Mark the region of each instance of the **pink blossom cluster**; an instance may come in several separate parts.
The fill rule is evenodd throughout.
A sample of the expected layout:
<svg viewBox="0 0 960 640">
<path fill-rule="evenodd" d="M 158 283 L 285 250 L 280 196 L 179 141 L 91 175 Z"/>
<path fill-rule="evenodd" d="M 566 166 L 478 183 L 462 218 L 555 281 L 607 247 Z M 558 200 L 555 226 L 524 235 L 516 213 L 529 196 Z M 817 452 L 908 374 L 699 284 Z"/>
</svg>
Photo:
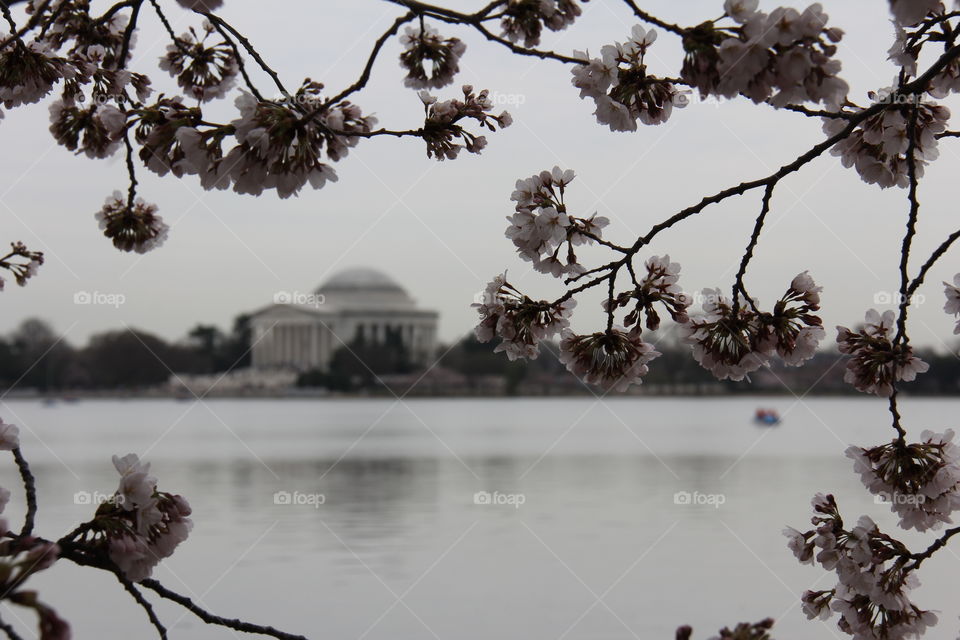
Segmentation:
<svg viewBox="0 0 960 640">
<path fill-rule="evenodd" d="M 543 27 L 553 31 L 560 31 L 573 23 L 582 12 L 577 0 L 508 0 L 502 11 L 501 26 L 503 36 L 513 42 L 523 42 L 524 46 L 530 48 L 539 44 Z"/>
<path fill-rule="evenodd" d="M 465 120 L 474 119 L 479 126 L 493 132 L 498 128 L 502 130 L 512 124 L 513 120 L 509 113 L 504 111 L 499 115 L 492 115 L 493 104 L 486 89 L 475 94 L 472 86 L 466 85 L 462 86 L 463 98 L 441 101 L 423 90 L 419 94 L 425 110 L 425 120 L 422 135 L 427 147 L 427 155 L 440 161 L 456 158 L 461 150 L 465 148 L 468 152 L 479 154 L 487 143 L 485 136 L 472 134 L 460 124 Z"/>
<path fill-rule="evenodd" d="M 825 335 L 820 317 L 812 313 L 819 310 L 821 287 L 817 286 L 806 271 L 795 277 L 786 292 L 776 303 L 772 312 L 760 312 L 753 301 L 747 300 L 735 305 L 717 289 L 704 289 L 703 314 L 690 318 L 689 322 L 680 326 L 682 339 L 692 346 L 694 358 L 719 379 L 741 380 L 767 363 L 776 355 L 788 366 L 798 366 L 814 356 L 819 343 Z"/>
<path fill-rule="evenodd" d="M 163 559 L 172 555 L 177 546 L 187 538 L 192 527 L 191 510 L 186 500 L 180 496 L 158 491 L 156 478 L 149 474 L 149 464 L 143 464 L 134 453 L 122 457 L 113 456 L 113 464 L 121 476 L 119 486 L 112 499 L 100 505 L 93 520 L 77 530 L 80 537 L 76 542 L 85 549 L 103 551 L 127 579 L 137 583 L 149 577 L 154 567 Z"/>
<path fill-rule="evenodd" d="M 657 32 L 635 25 L 632 30 L 630 39 L 625 43 L 616 43 L 602 47 L 601 58 L 591 58 L 587 52 L 575 51 L 574 57 L 583 60 L 584 64 L 572 67 L 572 84 L 580 90 L 580 97 L 593 99 L 596 106 L 594 114 L 600 124 L 607 125 L 613 131 L 636 131 L 638 121 L 644 124 L 653 125 L 664 123 L 669 119 L 674 108 L 683 108 L 687 103 L 687 92 L 676 88 L 672 82 L 648 74 L 645 59 L 648 48 L 656 41 Z"/>
<path fill-rule="evenodd" d="M 493 352 L 504 352 L 511 361 L 518 359 L 534 359 L 539 356 L 539 343 L 556 335 L 569 326 L 569 318 L 577 302 L 571 298 L 555 304 L 544 301 L 533 301 L 511 285 L 504 274 L 493 279 L 487 286 L 480 299 L 472 305 L 480 315 L 480 321 L 475 329 L 475 335 L 480 342 L 488 342 L 496 337 L 502 339 Z"/>
<path fill-rule="evenodd" d="M 44 256 L 42 252 L 29 250 L 22 242 L 13 242 L 7 255 L 0 258 L 0 267 L 9 271 L 13 274 L 15 280 L 19 286 L 25 286 L 30 278 L 37 274 L 39 268 L 44 262 Z M 4 279 L 0 277 L 0 292 L 4 287 Z"/>
<path fill-rule="evenodd" d="M 183 34 L 173 43 L 167 46 L 167 53 L 160 58 L 159 67 L 169 73 L 188 96 L 203 102 L 224 97 L 234 84 L 238 71 L 238 65 L 231 46 L 224 40 L 208 46 L 207 41 L 216 29 L 205 20 L 201 36 L 192 28 Z"/>
<path fill-rule="evenodd" d="M 650 257 L 645 263 L 646 273 L 642 279 L 635 281 L 633 289 L 620 293 L 612 299 L 605 299 L 602 304 L 605 311 L 610 312 L 618 308 L 634 307 L 624 318 L 624 326 L 632 327 L 631 332 L 640 333 L 643 326 L 652 331 L 656 331 L 660 327 L 661 319 L 654 305 L 659 304 L 663 306 L 673 321 L 682 324 L 688 322 L 687 308 L 693 303 L 691 299 L 678 284 L 681 267 L 679 263 L 670 261 L 670 255 Z M 641 318 L 646 320 L 641 324 Z"/>
<path fill-rule="evenodd" d="M 563 330 L 562 335 L 559 358 L 569 371 L 585 382 L 608 390 L 625 391 L 632 385 L 639 385 L 649 370 L 648 363 L 660 355 L 651 344 L 644 342 L 636 331 L 628 331 L 624 327 L 613 326 L 606 330 L 587 335 L 578 335 L 568 328 Z"/>
<path fill-rule="evenodd" d="M 594 214 L 586 219 L 569 215 L 564 198 L 567 188 L 576 176 L 573 171 L 555 167 L 549 171 L 543 171 L 526 179 L 518 180 L 511 198 L 515 203 L 515 213 L 506 218 L 510 223 L 504 234 L 510 239 L 523 259 L 532 262 L 535 270 L 558 277 L 582 274 L 586 269 L 579 263 L 574 247 L 592 243 L 601 238 L 602 231 L 609 223 L 607 218 Z"/>
<path fill-rule="evenodd" d="M 839 157 L 846 168 L 854 167 L 864 181 L 885 188 L 896 186 L 904 188 L 909 186 L 909 169 L 907 156 L 910 146 L 910 135 L 908 131 L 912 118 L 913 104 L 898 104 L 900 95 L 891 89 L 879 94 L 870 94 L 873 99 L 889 103 L 889 107 L 867 118 L 848 136 L 836 144 L 830 152 Z M 923 176 L 925 165 L 939 156 L 937 135 L 946 130 L 950 112 L 946 107 L 928 102 L 917 102 L 913 154 L 917 177 Z M 838 134 L 848 126 L 846 120 L 841 118 L 824 118 L 823 129 L 830 136 Z"/>
<path fill-rule="evenodd" d="M 846 451 L 846 455 L 853 460 L 855 469 L 870 492 L 890 503 L 892 511 L 900 517 L 899 525 L 903 528 L 921 531 L 940 528 L 944 523 L 952 523 L 950 515 L 960 507 L 960 450 L 954 442 L 954 431 L 948 429 L 942 434 L 926 430 L 921 435 L 921 443 L 907 444 L 900 440 L 867 449 L 851 445 Z"/>
<path fill-rule="evenodd" d="M 890 309 L 882 315 L 872 308 L 865 314 L 865 325 L 856 332 L 839 325 L 837 341 L 840 352 L 851 356 L 846 366 L 845 380 L 863 392 L 885 397 L 892 395 L 896 381 L 913 381 L 917 374 L 929 370 L 929 365 L 914 355 L 912 346 L 894 343 L 895 313 Z"/>
<path fill-rule="evenodd" d="M 405 48 L 400 57 L 400 64 L 407 72 L 404 82 L 405 86 L 418 89 L 441 88 L 452 83 L 459 70 L 459 61 L 466 49 L 466 45 L 458 38 L 444 38 L 434 29 L 427 24 L 421 27 L 408 27 L 399 42 Z"/>
<path fill-rule="evenodd" d="M 819 564 L 822 568 L 836 573 L 838 583 L 831 589 L 804 592 L 801 598 L 802 608 L 808 618 L 828 619 L 833 614 L 838 614 L 838 629 L 858 640 L 900 640 L 919 637 L 930 627 L 936 624 L 937 618 L 933 612 L 921 609 L 911 602 L 909 595 L 920 583 L 908 563 L 911 554 L 902 543 L 881 532 L 869 517 L 863 515 L 852 529 L 846 530 L 833 495 L 817 494 L 812 501 L 815 514 L 811 521 L 815 528 L 804 532 L 788 527 L 784 531 L 789 547 L 802 564 Z"/>
<path fill-rule="evenodd" d="M 952 316 L 960 316 L 960 272 L 953 277 L 953 284 L 944 282 L 946 301 L 944 307 L 944 312 Z M 954 330 L 954 334 L 960 334 L 960 320 L 958 320 Z"/>
<path fill-rule="evenodd" d="M 157 206 L 144 202 L 140 197 L 131 202 L 116 190 L 111 196 L 107 198 L 104 205 L 95 215 L 101 230 L 105 236 L 111 239 L 115 247 L 123 251 L 134 251 L 142 254 L 162 245 L 168 236 L 169 227 L 157 213 Z"/>
<path fill-rule="evenodd" d="M 0 51 L 0 101 L 7 109 L 27 104 L 33 104 L 48 96 L 57 82 L 75 77 L 75 69 L 65 58 L 57 56 L 48 42 L 36 41 L 6 47 Z M 0 40 L 8 39 L 9 34 L 0 33 Z"/>
<path fill-rule="evenodd" d="M 778 7 L 768 14 L 758 10 L 758 0 L 725 0 L 724 14 L 735 22 L 737 26 L 719 27 L 712 22 L 706 22 L 684 34 L 685 58 L 681 78 L 698 89 L 702 96 L 714 95 L 729 98 L 744 95 L 757 103 L 769 101 L 776 107 L 808 101 L 822 103 L 830 108 L 839 108 L 844 102 L 849 90 L 848 84 L 838 76 L 842 65 L 834 56 L 843 33 L 840 29 L 827 27 L 828 16 L 823 12 L 821 3 L 814 3 L 801 12 L 791 8 Z"/>
</svg>

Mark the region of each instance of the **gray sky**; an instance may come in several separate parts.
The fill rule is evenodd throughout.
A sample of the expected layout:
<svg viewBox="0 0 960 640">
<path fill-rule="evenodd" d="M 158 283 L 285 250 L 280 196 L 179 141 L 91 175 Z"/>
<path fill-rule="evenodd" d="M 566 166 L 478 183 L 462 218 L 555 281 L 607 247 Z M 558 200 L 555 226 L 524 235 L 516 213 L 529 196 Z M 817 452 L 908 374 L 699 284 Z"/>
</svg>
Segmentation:
<svg viewBox="0 0 960 640">
<path fill-rule="evenodd" d="M 269 304 L 275 291 L 310 291 L 338 269 L 371 265 L 391 273 L 423 306 L 441 311 L 440 338 L 451 341 L 473 327 L 472 295 L 505 267 L 511 280 L 533 297 L 554 297 L 562 291 L 559 281 L 531 271 L 503 236 L 514 181 L 557 164 L 578 171 L 567 202 L 584 216 L 598 211 L 612 220 L 604 235 L 625 245 L 659 221 L 721 188 L 766 175 L 822 139 L 819 121 L 742 101 L 720 104 L 695 104 L 676 112 L 667 124 L 628 134 L 612 134 L 592 118 L 592 101 L 580 101 L 566 64 L 518 57 L 462 28 L 439 25 L 442 33 L 462 38 L 468 45 L 457 84 L 436 93 L 449 98 L 466 82 L 498 94 L 515 117 L 514 127 L 489 136 L 485 153 L 441 164 L 427 158 L 420 140 L 377 139 L 364 142 L 336 167 L 341 181 L 283 202 L 270 193 L 257 198 L 226 192 L 203 192 L 194 177 L 160 179 L 142 169 L 141 191 L 171 226 L 170 238 L 161 249 L 142 256 L 119 253 L 99 231 L 93 216 L 109 193 L 126 187 L 121 155 L 105 162 L 75 157 L 52 141 L 45 105 L 9 110 L 0 125 L 0 238 L 46 251 L 47 263 L 25 289 L 10 285 L 1 295 L 0 331 L 8 331 L 30 315 L 46 318 L 75 345 L 97 331 L 129 325 L 177 340 L 197 321 L 227 327 L 234 315 Z M 878 292 L 897 289 L 897 255 L 906 212 L 906 192 L 866 185 L 829 155 L 782 183 L 746 282 L 750 292 L 766 303 L 779 296 L 795 274 L 806 269 L 825 287 L 822 314 L 827 325 L 858 323 Z M 291 88 L 308 76 L 336 91 L 357 78 L 374 40 L 402 10 L 375 0 L 284 1 L 281 19 L 265 19 L 260 3 L 229 1 L 221 15 L 248 35 Z M 649 252 L 669 255 L 683 265 L 681 284 L 689 291 L 718 285 L 728 290 L 760 204 L 759 191 L 714 207 L 657 238 Z M 892 35 L 884 1 L 823 2 L 833 24 L 847 30 L 839 54 L 854 100 L 864 103 L 866 91 L 890 85 L 896 69 L 885 59 Z M 928 170 L 920 191 L 922 207 L 914 260 L 919 263 L 957 224 L 948 196 L 960 161 L 960 140 L 941 142 L 942 159 Z M 380 56 L 369 86 L 354 100 L 389 128 L 411 128 L 423 120 L 416 92 L 403 88 L 394 39 Z M 593 0 L 573 28 L 544 36 L 543 47 L 566 53 L 625 39 L 635 21 L 620 1 Z M 952 342 L 953 321 L 942 312 L 942 281 L 960 270 L 960 260 L 954 252 L 930 275 L 925 302 L 911 314 L 914 342 L 943 346 Z M 154 66 L 167 43 L 152 13 L 145 10 L 133 67 L 150 73 L 157 87 L 172 91 L 172 82 Z M 663 19 L 689 25 L 722 14 L 721 0 L 646 1 L 641 4 Z M 677 39 L 662 32 L 651 53 L 651 73 L 678 76 L 682 55 Z M 573 328 L 590 332 L 603 324 L 598 295 L 582 297 Z M 123 294 L 123 306 L 73 304 L 79 291 Z M 199 21 L 166 1 L 179 32 Z M 607 253 L 596 251 L 580 256 L 589 267 L 610 260 Z M 232 100 L 214 108 L 214 116 L 233 118 Z M 448 6 L 471 9 L 483 3 L 449 0 Z M 768 10 L 780 3 L 760 2 Z"/>
</svg>

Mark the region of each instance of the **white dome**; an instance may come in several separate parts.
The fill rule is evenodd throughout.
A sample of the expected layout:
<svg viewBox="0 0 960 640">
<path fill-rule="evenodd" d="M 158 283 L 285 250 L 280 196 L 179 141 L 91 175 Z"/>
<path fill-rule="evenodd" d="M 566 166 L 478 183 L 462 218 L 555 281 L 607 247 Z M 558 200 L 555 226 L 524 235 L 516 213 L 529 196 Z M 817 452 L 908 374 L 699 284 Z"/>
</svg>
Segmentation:
<svg viewBox="0 0 960 640">
<path fill-rule="evenodd" d="M 400 285 L 387 274 L 372 268 L 359 267 L 349 269 L 336 273 L 316 289 L 316 293 L 324 296 L 324 307 L 338 309 L 407 309 L 415 307 L 415 302 Z"/>
</svg>

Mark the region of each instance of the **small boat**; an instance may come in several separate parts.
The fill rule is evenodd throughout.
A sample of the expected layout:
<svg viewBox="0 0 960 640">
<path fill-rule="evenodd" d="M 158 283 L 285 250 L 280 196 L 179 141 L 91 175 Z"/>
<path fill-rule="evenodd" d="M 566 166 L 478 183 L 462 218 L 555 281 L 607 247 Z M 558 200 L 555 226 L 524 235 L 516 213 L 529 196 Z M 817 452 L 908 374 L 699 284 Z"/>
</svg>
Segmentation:
<svg viewBox="0 0 960 640">
<path fill-rule="evenodd" d="M 781 420 L 778 411 L 771 409 L 764 409 L 757 409 L 754 418 L 754 422 L 759 425 L 766 426 L 772 426 L 780 424 Z"/>
</svg>

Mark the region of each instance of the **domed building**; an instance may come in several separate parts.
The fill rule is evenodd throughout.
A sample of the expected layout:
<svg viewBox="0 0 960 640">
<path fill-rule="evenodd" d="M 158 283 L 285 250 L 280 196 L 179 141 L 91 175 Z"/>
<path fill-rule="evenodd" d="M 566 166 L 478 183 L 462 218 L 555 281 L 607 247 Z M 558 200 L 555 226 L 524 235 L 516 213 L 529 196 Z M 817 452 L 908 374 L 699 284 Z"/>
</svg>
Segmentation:
<svg viewBox="0 0 960 640">
<path fill-rule="evenodd" d="M 262 370 L 273 369 L 314 370 L 327 371 L 334 353 L 341 347 L 356 344 L 373 345 L 382 344 L 403 345 L 412 364 L 425 364 L 435 351 L 438 312 L 420 309 L 404 288 L 383 272 L 369 268 L 353 268 L 335 274 L 312 293 L 278 292 L 274 297 L 274 304 L 251 314 L 251 355 L 253 368 Z"/>
</svg>

